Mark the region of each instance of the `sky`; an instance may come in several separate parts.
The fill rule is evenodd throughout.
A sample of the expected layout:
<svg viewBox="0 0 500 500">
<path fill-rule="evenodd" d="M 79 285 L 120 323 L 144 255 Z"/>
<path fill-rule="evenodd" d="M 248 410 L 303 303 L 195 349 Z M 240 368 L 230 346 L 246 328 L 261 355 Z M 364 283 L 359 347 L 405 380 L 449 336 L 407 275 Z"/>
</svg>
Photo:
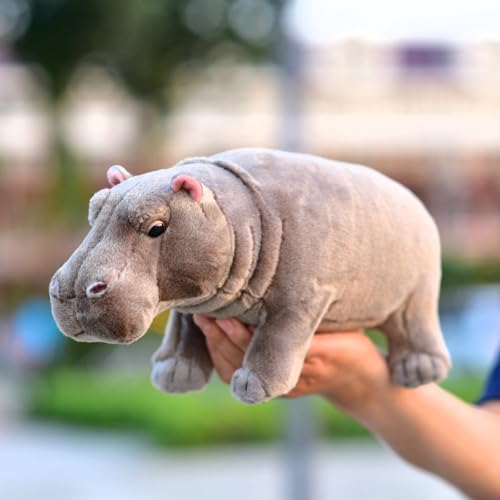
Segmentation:
<svg viewBox="0 0 500 500">
<path fill-rule="evenodd" d="M 291 0 L 285 20 L 285 28 L 292 37 L 308 44 L 326 44 L 347 38 L 357 38 L 381 42 L 413 41 L 440 42 L 460 44 L 486 40 L 500 40 L 500 0 Z"/>
</svg>

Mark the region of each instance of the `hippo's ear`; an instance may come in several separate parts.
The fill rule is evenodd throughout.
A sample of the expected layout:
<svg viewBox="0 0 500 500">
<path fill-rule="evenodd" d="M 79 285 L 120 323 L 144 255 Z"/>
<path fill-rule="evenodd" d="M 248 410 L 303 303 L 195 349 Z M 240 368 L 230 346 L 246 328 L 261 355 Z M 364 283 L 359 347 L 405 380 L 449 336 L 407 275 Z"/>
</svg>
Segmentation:
<svg viewBox="0 0 500 500">
<path fill-rule="evenodd" d="M 196 203 L 200 202 L 203 194 L 203 188 L 201 183 L 196 179 L 188 175 L 181 174 L 181 175 L 176 176 L 171 180 L 171 185 L 173 192 L 177 192 L 181 190 L 185 190 Z"/>
<path fill-rule="evenodd" d="M 107 171 L 107 179 L 110 186 L 112 187 L 123 182 L 132 176 L 123 166 L 119 165 L 114 165 L 109 167 Z"/>
</svg>

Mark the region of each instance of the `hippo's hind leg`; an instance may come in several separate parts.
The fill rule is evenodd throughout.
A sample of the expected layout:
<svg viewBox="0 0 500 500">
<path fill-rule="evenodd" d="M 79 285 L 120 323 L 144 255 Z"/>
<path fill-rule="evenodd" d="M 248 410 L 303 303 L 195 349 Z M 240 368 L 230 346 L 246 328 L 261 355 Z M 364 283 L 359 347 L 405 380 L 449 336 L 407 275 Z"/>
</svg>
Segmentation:
<svg viewBox="0 0 500 500">
<path fill-rule="evenodd" d="M 408 387 L 414 387 L 445 378 L 451 365 L 450 357 L 443 339 L 439 323 L 437 307 L 438 299 L 438 287 L 428 283 L 424 283 L 413 292 L 408 299 L 380 328 L 388 335 L 389 345 L 389 362 L 392 378 L 396 384 Z"/>
<path fill-rule="evenodd" d="M 161 390 L 168 393 L 177 393 L 200 390 L 206 385 L 210 378 L 213 366 L 208 352 L 203 334 L 193 322 L 192 315 L 181 313 L 172 309 L 162 343 L 153 356 L 153 367 L 151 377 L 152 383 Z"/>
</svg>

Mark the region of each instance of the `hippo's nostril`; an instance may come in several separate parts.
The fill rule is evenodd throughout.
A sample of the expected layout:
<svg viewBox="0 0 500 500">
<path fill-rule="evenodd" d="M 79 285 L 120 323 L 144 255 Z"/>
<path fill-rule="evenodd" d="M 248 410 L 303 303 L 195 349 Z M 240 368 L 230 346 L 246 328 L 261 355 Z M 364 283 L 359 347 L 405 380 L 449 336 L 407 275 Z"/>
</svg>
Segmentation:
<svg viewBox="0 0 500 500">
<path fill-rule="evenodd" d="M 93 283 L 87 287 L 86 292 L 87 297 L 91 298 L 95 298 L 103 296 L 106 291 L 107 287 L 107 284 L 101 281 Z"/>
</svg>

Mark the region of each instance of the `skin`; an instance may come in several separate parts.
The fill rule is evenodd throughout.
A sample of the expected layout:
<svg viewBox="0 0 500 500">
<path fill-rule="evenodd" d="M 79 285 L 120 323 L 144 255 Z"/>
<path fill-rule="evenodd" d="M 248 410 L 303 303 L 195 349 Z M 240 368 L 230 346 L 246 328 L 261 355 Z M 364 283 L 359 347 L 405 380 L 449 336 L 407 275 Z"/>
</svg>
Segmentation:
<svg viewBox="0 0 500 500">
<path fill-rule="evenodd" d="M 391 383 L 385 358 L 362 331 L 317 334 L 313 338 L 298 384 L 286 397 L 292 398 L 315 394 L 322 396 L 384 440 L 404 459 L 445 479 L 474 499 L 494 500 L 500 498 L 500 401 L 492 401 L 479 406 L 468 405 L 435 384 L 427 384 L 414 389 L 402 388 Z M 244 354 L 253 332 L 236 319 L 213 320 L 196 314 L 193 319 L 205 335 L 207 346 L 216 371 L 224 382 L 229 383 L 235 370 L 241 367 Z"/>
</svg>

